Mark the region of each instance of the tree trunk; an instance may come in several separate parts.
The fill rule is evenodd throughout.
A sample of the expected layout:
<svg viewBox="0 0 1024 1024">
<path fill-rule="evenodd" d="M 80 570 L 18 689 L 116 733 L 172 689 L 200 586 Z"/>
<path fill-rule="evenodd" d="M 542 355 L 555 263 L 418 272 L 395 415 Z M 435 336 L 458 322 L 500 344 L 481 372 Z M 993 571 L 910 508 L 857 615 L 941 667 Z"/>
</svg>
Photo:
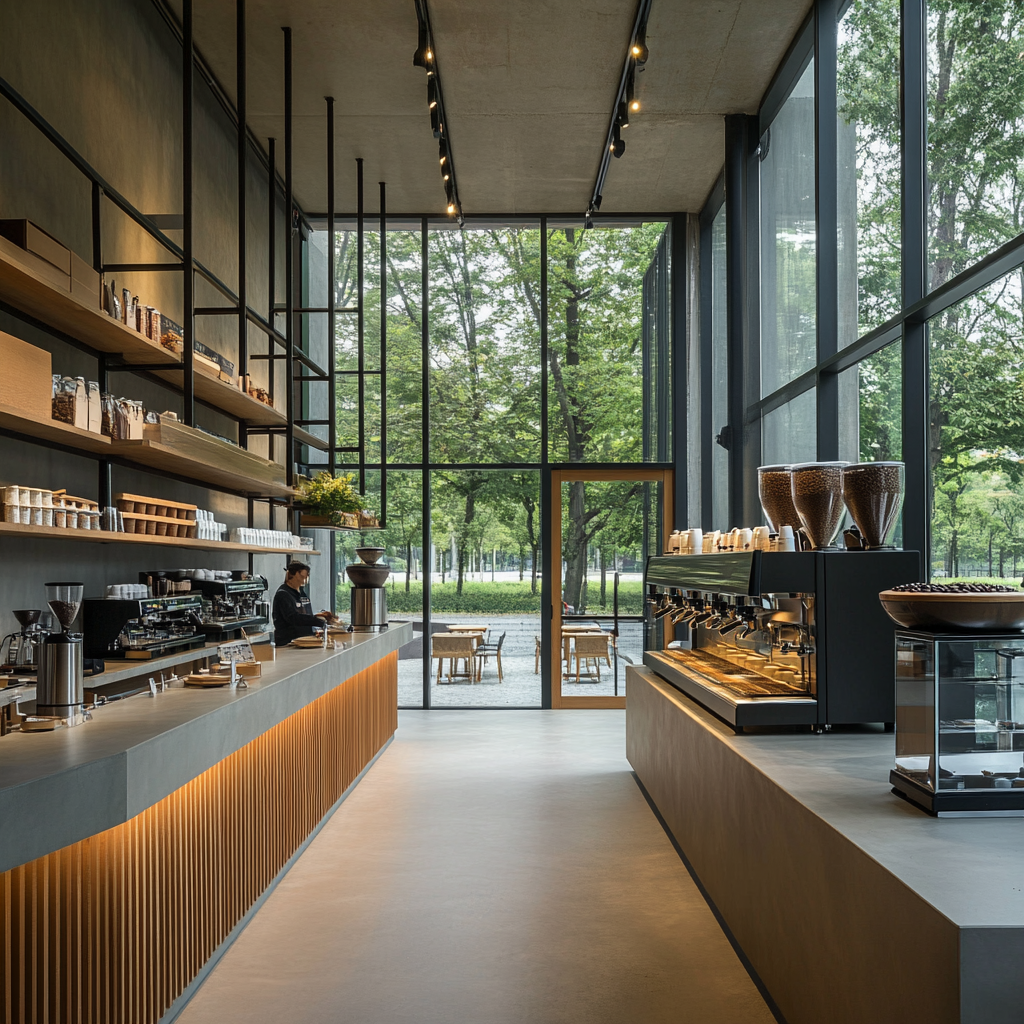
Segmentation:
<svg viewBox="0 0 1024 1024">
<path fill-rule="evenodd" d="M 568 517 L 569 531 L 568 544 L 563 543 L 565 566 L 565 579 L 562 599 L 579 612 L 583 596 L 583 585 L 585 577 L 587 545 L 588 540 L 584 524 L 585 500 L 585 481 L 574 481 L 569 484 L 569 513 Z"/>
<path fill-rule="evenodd" d="M 597 552 L 600 562 L 600 607 L 605 610 L 607 606 L 607 566 L 604 548 L 599 546 Z"/>
<path fill-rule="evenodd" d="M 988 540 L 988 575 L 991 579 L 993 575 L 993 535 L 990 529 Z"/>
<path fill-rule="evenodd" d="M 531 542 L 531 594 L 536 595 L 537 591 L 538 572 L 539 544 L 535 542 Z"/>
<path fill-rule="evenodd" d="M 411 585 L 412 557 L 412 546 L 411 541 L 408 541 L 406 545 L 406 551 L 407 555 L 406 560 L 405 589 L 406 593 L 410 592 Z"/>
</svg>

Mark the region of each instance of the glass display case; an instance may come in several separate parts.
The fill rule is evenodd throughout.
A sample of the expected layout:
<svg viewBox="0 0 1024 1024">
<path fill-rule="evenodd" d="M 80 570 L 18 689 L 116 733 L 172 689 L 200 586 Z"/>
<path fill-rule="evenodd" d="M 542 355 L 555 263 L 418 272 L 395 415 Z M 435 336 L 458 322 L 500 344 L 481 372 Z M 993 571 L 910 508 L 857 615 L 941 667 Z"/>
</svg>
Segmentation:
<svg viewBox="0 0 1024 1024">
<path fill-rule="evenodd" d="M 1000 634 L 943 634 L 920 631 L 896 630 L 896 757 L 890 780 L 896 792 L 936 815 L 987 814 L 1024 816 L 1024 633 Z"/>
</svg>

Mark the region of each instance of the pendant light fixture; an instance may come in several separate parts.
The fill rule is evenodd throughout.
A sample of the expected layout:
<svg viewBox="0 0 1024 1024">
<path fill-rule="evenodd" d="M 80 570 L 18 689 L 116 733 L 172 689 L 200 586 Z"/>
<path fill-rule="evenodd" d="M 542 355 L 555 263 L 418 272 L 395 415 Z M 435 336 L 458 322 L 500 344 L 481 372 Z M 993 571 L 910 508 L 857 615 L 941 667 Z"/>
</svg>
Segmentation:
<svg viewBox="0 0 1024 1024">
<path fill-rule="evenodd" d="M 432 133 L 438 141 L 438 158 L 446 202 L 445 208 L 448 215 L 455 218 L 461 226 L 465 223 L 457 189 L 452 157 L 451 142 L 444 107 L 443 93 L 426 0 L 414 0 L 418 24 L 418 44 L 413 56 L 413 66 L 423 67 L 427 74 L 427 103 Z"/>
<path fill-rule="evenodd" d="M 640 113 L 641 104 L 636 92 L 636 74 L 643 71 L 649 56 L 647 41 L 647 26 L 653 0 L 639 0 L 622 70 L 620 76 L 619 88 L 614 101 L 596 178 L 584 221 L 586 229 L 593 226 L 593 216 L 600 208 L 605 180 L 612 157 L 620 158 L 625 154 L 626 144 L 622 134 L 629 127 L 631 116 Z"/>
</svg>

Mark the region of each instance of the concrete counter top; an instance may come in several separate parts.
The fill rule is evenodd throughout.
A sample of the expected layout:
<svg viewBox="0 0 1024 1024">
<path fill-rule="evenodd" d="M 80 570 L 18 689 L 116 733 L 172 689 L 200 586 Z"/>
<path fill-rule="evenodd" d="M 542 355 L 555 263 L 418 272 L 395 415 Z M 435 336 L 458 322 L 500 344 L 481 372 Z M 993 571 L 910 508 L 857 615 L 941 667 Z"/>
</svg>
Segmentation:
<svg viewBox="0 0 1024 1024">
<path fill-rule="evenodd" d="M 356 634 L 339 650 L 279 648 L 276 661 L 263 664 L 261 679 L 248 680 L 248 688 L 173 688 L 152 697 L 140 696 L 98 707 L 90 723 L 49 733 L 13 734 L 0 738 L 0 873 L 125 822 L 167 796 L 294 713 L 413 639 L 409 623 L 394 623 L 382 634 Z"/>
</svg>

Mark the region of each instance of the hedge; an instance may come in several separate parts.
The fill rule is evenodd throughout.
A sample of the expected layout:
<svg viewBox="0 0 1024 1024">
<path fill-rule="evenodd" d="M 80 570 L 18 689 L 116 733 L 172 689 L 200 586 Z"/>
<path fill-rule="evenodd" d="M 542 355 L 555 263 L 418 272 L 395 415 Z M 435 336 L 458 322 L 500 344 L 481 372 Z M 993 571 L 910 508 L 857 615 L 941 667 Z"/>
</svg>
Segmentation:
<svg viewBox="0 0 1024 1024">
<path fill-rule="evenodd" d="M 532 595 L 529 581 L 508 583 L 464 581 L 462 595 L 456 594 L 457 584 L 453 582 L 434 583 L 430 589 L 433 614 L 540 615 L 540 588 Z M 404 576 L 388 582 L 386 586 L 389 612 L 401 614 L 422 615 L 422 581 L 410 580 L 410 591 L 406 593 Z M 619 583 L 619 614 L 637 615 L 642 611 L 642 584 L 638 581 Z M 612 610 L 612 590 L 610 582 L 607 591 L 607 607 L 603 609 L 598 606 L 599 586 L 592 581 L 589 592 L 591 598 L 588 610 L 594 614 L 610 614 Z M 340 609 L 347 608 L 349 601 L 348 586 L 339 586 L 338 605 Z"/>
</svg>

